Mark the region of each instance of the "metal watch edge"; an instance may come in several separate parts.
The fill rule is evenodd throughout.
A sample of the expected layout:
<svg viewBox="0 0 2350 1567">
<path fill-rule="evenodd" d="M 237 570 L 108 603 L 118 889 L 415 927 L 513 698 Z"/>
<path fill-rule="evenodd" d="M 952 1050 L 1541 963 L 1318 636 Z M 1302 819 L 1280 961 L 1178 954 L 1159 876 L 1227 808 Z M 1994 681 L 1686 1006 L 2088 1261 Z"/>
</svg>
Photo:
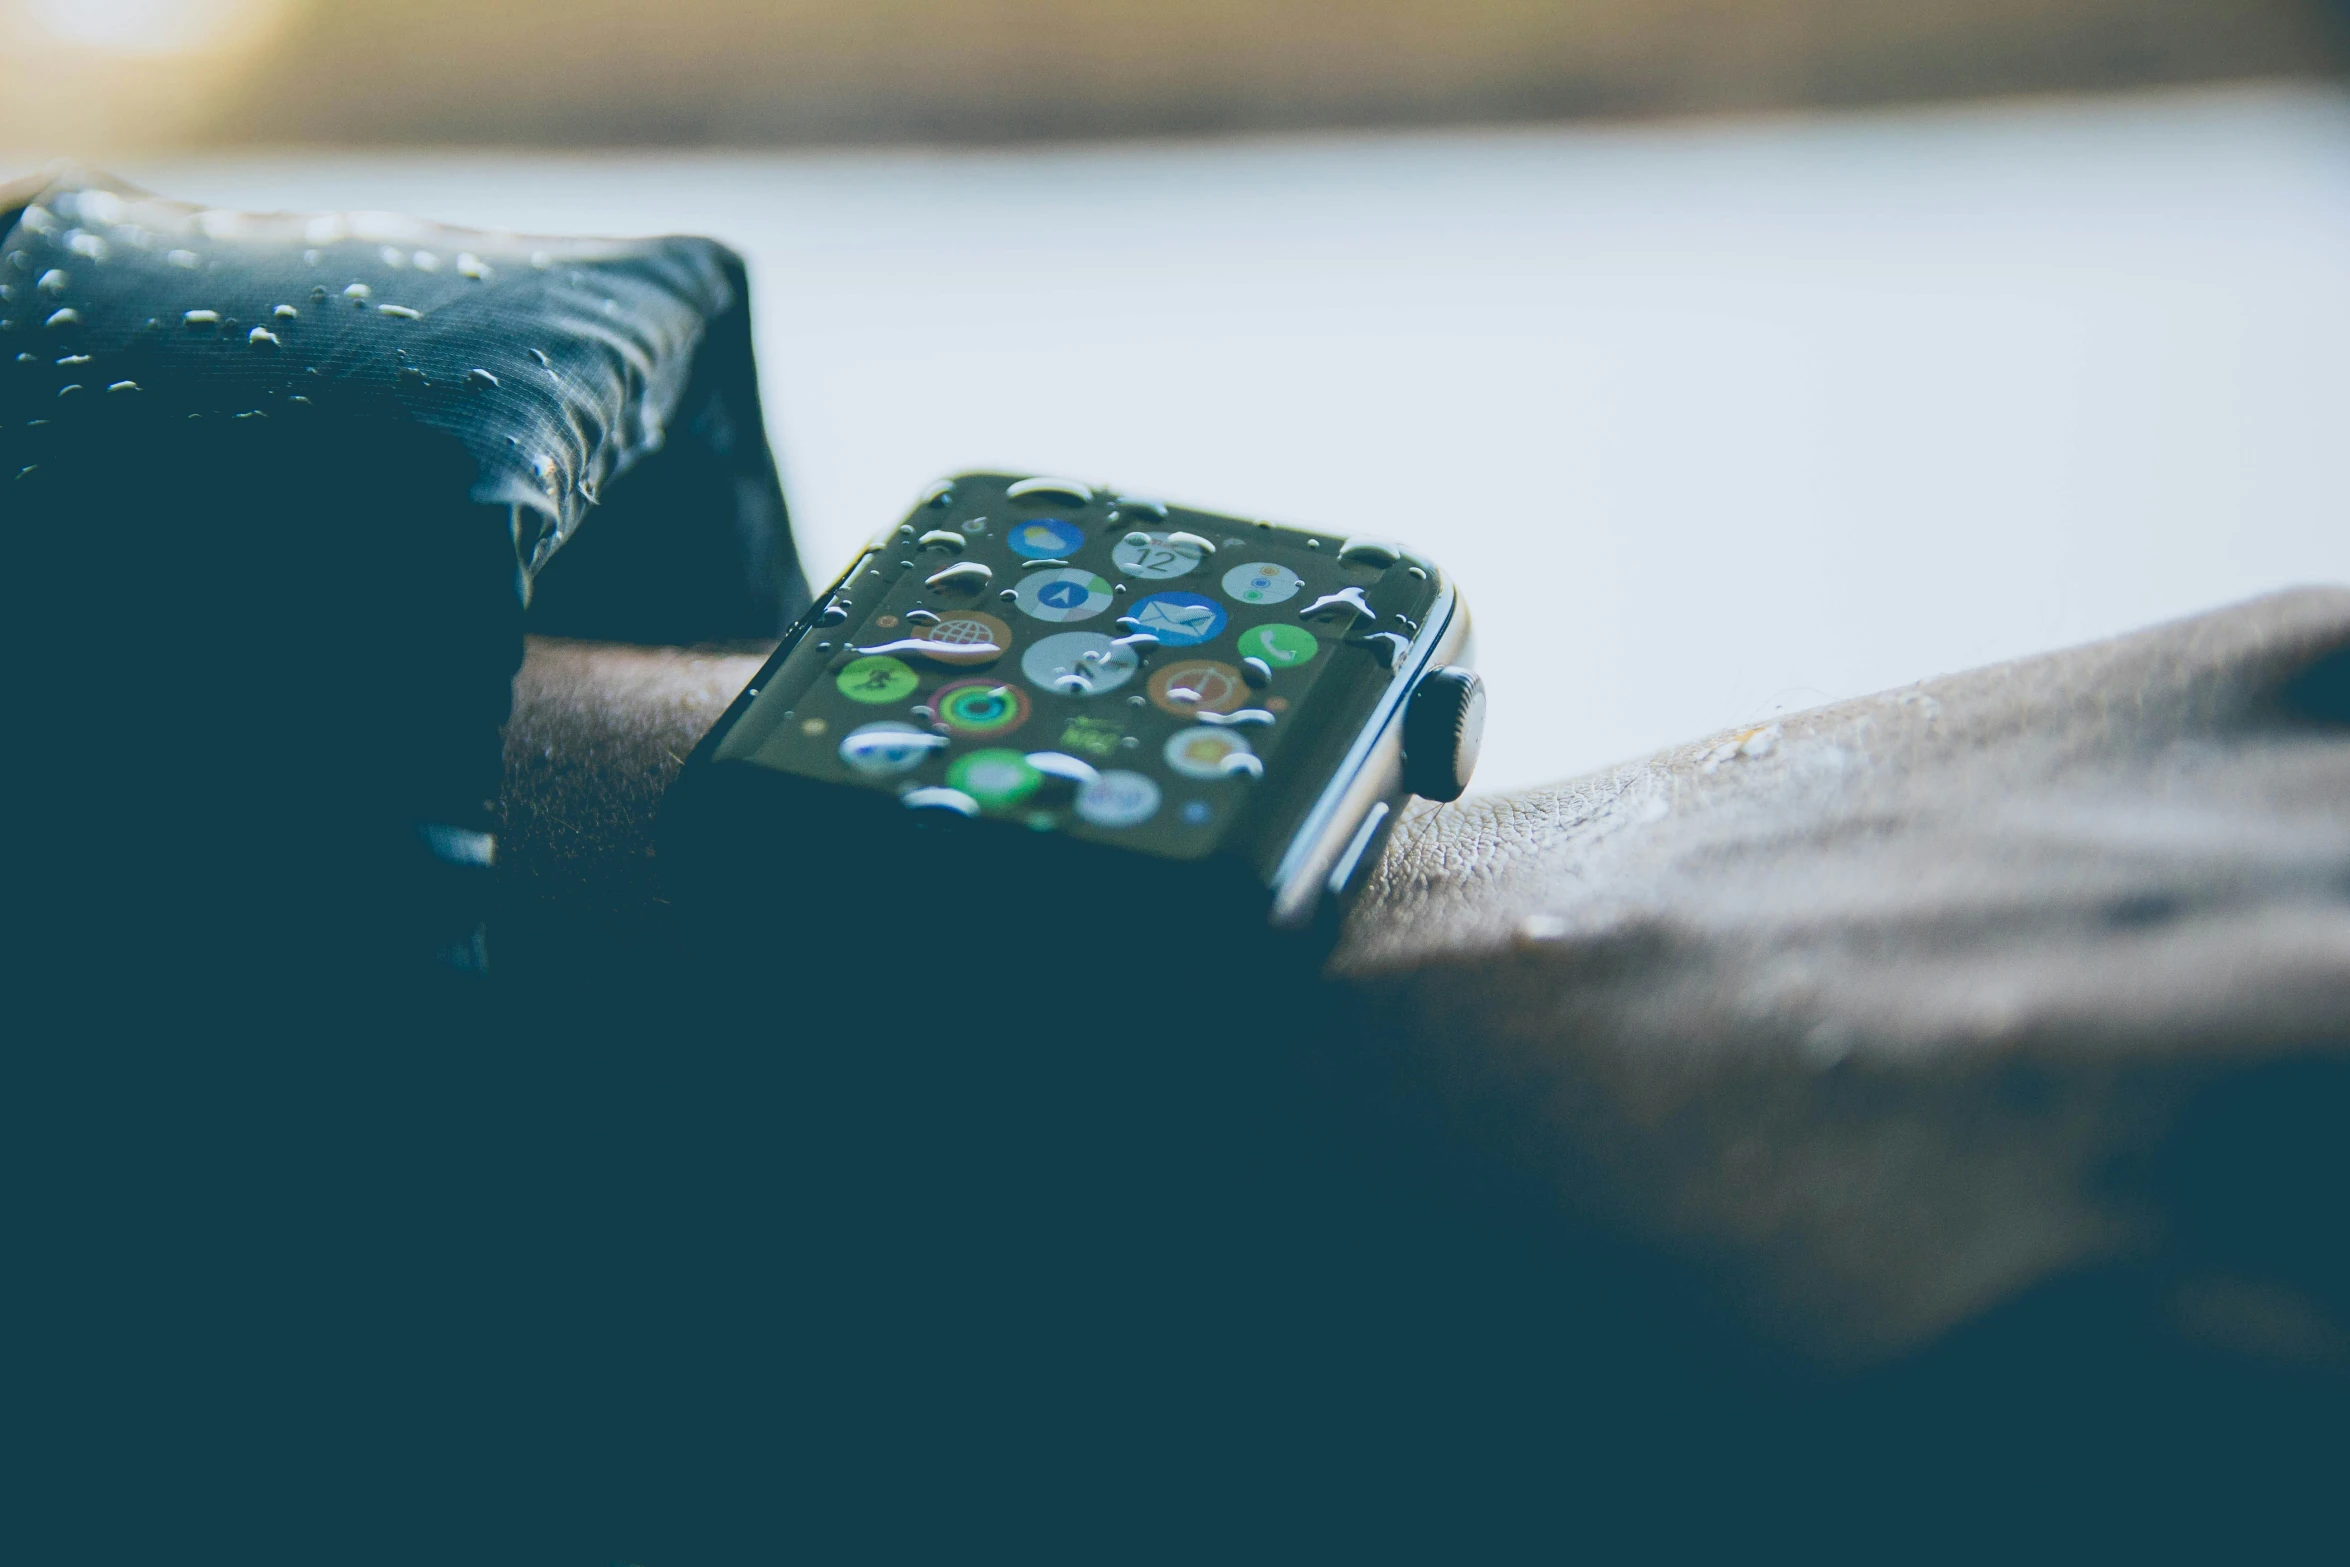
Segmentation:
<svg viewBox="0 0 2350 1567">
<path fill-rule="evenodd" d="M 1312 922 L 1330 871 L 1376 805 L 1402 791 L 1402 707 L 1426 670 L 1457 660 L 1469 637 L 1469 618 L 1447 573 L 1438 568 L 1440 594 L 1375 710 L 1285 852 L 1272 878 L 1269 923 L 1278 928 L 1299 928 Z"/>
</svg>

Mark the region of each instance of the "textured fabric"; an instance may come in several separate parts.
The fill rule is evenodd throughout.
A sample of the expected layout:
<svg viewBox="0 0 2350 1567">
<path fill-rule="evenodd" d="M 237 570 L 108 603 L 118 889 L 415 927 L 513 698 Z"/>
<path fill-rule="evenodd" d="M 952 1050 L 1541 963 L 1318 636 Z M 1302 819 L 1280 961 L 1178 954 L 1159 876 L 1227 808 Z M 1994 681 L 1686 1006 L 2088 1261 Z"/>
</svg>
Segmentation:
<svg viewBox="0 0 2350 1567">
<path fill-rule="evenodd" d="M 2350 591 L 2286 593 L 2119 639 L 1940 679 L 1709 739 L 1571 783 L 1417 811 L 1399 827 L 1336 960 L 1391 1057 L 1478 1142 L 1590 1215 L 1728 1277 L 1740 1302 L 1822 1355 L 1861 1360 L 1915 1347 L 2055 1276 L 2154 1255 L 2173 1268 L 2182 1325 L 2257 1353 L 2350 1367 L 2350 1282 L 2340 1266 L 2340 1140 L 2307 1124 L 2340 1116 L 2350 1047 Z M 2260 1080 L 2268 1098 L 2184 1168 L 2174 1159 L 2208 1094 Z"/>
<path fill-rule="evenodd" d="M 162 950 L 234 973 L 264 949 L 287 976 L 314 962 L 435 953 L 478 965 L 503 722 L 527 624 L 674 643 L 773 634 L 806 600 L 761 419 L 741 265 L 710 240 L 561 241 L 472 233 L 381 214 L 253 217 L 164 201 L 70 167 L 0 195 L 0 584 L 19 683 L 18 725 L 42 737 L 48 762 L 28 779 L 43 821 L 38 919 L 71 950 L 99 951 L 134 927 L 169 930 Z"/>
<path fill-rule="evenodd" d="M 0 340 L 9 362 L 0 378 L 0 429 L 11 477 L 43 461 L 58 425 L 104 423 L 135 399 L 198 419 L 271 418 L 305 411 L 356 424 L 410 424 L 452 436 L 476 464 L 469 499 L 510 511 L 519 566 L 526 583 L 578 529 L 604 488 L 663 445 L 713 321 L 741 310 L 741 267 L 721 245 L 693 237 L 624 242 L 531 239 L 448 228 L 386 213 L 254 216 L 161 200 L 99 175 L 68 168 L 46 182 L 20 212 L 0 263 Z"/>
</svg>

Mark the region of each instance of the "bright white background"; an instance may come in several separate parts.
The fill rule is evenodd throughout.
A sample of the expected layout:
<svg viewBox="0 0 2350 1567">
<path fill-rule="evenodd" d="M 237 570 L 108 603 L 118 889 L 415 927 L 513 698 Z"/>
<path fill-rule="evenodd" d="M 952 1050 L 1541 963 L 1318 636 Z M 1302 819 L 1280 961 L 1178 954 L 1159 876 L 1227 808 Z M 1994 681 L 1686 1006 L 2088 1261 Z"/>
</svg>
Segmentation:
<svg viewBox="0 0 2350 1567">
<path fill-rule="evenodd" d="M 979 465 L 1075 474 L 1214 508 L 1409 539 L 1451 565 L 1475 608 L 1494 703 L 1481 787 L 1538 783 L 1781 710 L 2123 630 L 2289 584 L 2350 578 L 2350 96 L 2310 87 L 1812 119 L 969 153 L 907 151 L 631 156 L 313 155 L 132 162 L 121 171 L 164 193 L 233 206 L 394 208 L 466 223 L 561 232 L 707 231 L 750 257 L 770 420 L 812 572 L 821 576 L 933 475 Z"/>
</svg>

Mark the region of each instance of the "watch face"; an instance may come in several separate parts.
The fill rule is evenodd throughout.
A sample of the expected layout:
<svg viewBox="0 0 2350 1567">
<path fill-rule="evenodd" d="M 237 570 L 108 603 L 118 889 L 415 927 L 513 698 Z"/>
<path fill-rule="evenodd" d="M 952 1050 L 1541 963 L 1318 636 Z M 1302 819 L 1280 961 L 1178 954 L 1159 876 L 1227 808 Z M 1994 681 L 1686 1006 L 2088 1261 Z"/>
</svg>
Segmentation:
<svg viewBox="0 0 2350 1567">
<path fill-rule="evenodd" d="M 1392 548 L 1343 551 L 1344 533 L 1315 534 L 1055 485 L 1012 497 L 1006 476 L 961 477 L 863 557 L 817 615 L 757 678 L 757 694 L 716 740 L 716 758 L 902 797 L 1012 823 L 1186 860 L 1233 848 L 1261 854 L 1296 828 L 1392 685 L 1396 649 L 1413 641 L 1442 589 L 1428 567 Z"/>
</svg>

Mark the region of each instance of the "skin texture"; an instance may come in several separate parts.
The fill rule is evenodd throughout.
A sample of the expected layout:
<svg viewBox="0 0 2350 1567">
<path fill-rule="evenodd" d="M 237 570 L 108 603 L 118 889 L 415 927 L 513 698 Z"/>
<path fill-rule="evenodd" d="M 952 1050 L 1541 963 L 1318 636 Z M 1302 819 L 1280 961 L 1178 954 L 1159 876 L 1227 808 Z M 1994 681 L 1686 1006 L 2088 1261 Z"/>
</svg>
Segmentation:
<svg viewBox="0 0 2350 1567">
<path fill-rule="evenodd" d="M 2339 1288 L 2342 1183 L 2302 1163 L 2310 1105 L 2342 1105 L 2350 1032 L 2350 683 L 2326 660 L 2350 644 L 2350 591 L 2304 589 L 2096 644 L 1831 706 L 1544 789 L 1415 808 L 1401 827 L 1330 965 L 1369 1071 L 1576 1221 L 1694 1267 L 1771 1339 L 1828 1365 L 1877 1363 L 1929 1344 L 2053 1279 L 2099 1267 L 2138 1267 L 2181 1338 L 2259 1361 L 2340 1371 L 2350 1363 Z M 513 942 L 526 956 L 626 950 L 667 939 L 651 851 L 653 810 L 687 752 L 759 663 L 741 649 L 672 650 L 536 639 L 514 687 L 501 858 Z"/>
</svg>

